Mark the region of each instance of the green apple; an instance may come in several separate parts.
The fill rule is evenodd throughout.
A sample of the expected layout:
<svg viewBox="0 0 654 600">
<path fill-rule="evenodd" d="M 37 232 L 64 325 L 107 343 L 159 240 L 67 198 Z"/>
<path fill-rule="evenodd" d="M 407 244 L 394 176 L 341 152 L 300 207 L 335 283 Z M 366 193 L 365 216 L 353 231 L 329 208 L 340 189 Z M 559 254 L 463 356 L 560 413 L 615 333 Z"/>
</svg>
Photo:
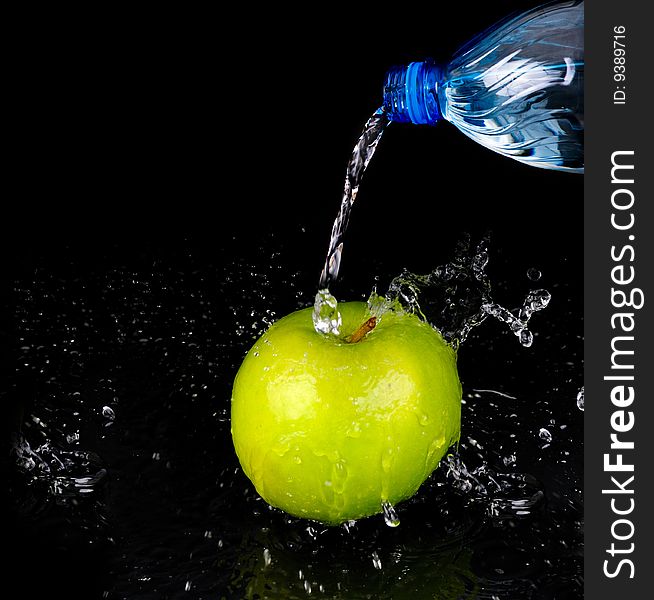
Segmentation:
<svg viewBox="0 0 654 600">
<path fill-rule="evenodd" d="M 384 502 L 394 504 L 412 496 L 436 467 L 447 449 L 460 438 L 461 390 L 456 364 L 456 351 L 429 325 L 413 315 L 398 310 L 385 312 L 375 322 L 364 302 L 339 303 L 343 322 L 340 337 L 315 332 L 311 307 L 292 313 L 273 324 L 251 348 L 238 372 L 233 387 L 231 418 L 233 443 L 242 468 L 264 500 L 290 514 L 332 524 L 380 513 Z"/>
</svg>

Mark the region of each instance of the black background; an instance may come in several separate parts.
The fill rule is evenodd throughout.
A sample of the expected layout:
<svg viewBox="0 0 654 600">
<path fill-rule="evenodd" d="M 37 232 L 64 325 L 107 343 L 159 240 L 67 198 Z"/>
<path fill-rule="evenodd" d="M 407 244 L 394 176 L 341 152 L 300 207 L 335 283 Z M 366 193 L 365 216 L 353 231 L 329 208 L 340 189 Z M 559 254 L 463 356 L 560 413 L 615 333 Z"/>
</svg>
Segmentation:
<svg viewBox="0 0 654 600">
<path fill-rule="evenodd" d="M 445 62 L 463 42 L 511 11 L 537 4 L 517 2 L 484 3 L 483 8 L 441 3 L 430 8 L 411 6 L 392 14 L 352 15 L 350 10 L 311 14 L 252 7 L 226 15 L 155 13 L 98 15 L 52 31 L 25 50 L 29 60 L 18 90 L 20 136 L 12 153 L 19 184 L 4 204 L 3 273 L 9 321 L 1 330 L 9 356 L 4 368 L 11 379 L 15 331 L 11 314 L 13 281 L 26 279 L 37 268 L 69 272 L 71 263 L 76 275 L 114 264 L 172 255 L 192 246 L 208 262 L 227 261 L 224 240 L 237 236 L 229 252 L 251 254 L 262 237 L 271 233 L 294 249 L 307 282 L 317 281 L 342 192 L 345 166 L 366 119 L 380 106 L 384 74 L 390 66 L 430 57 Z M 391 124 L 366 174 L 348 231 L 341 273 L 345 282 L 365 290 L 372 288 L 371 265 L 380 265 L 391 277 L 403 267 L 422 273 L 449 259 L 456 241 L 466 232 L 476 238 L 491 231 L 491 279 L 521 278 L 531 266 L 544 272 L 544 285 L 567 285 L 566 309 L 577 309 L 581 321 L 583 177 L 531 168 L 488 151 L 444 122 L 434 128 Z M 40 567 L 43 581 L 92 579 L 94 570 L 83 571 L 85 548 Z M 19 557 L 37 544 L 56 549 L 60 539 L 24 540 L 18 525 L 16 569 L 32 569 Z"/>
<path fill-rule="evenodd" d="M 285 231 L 301 222 L 315 234 L 315 244 L 306 248 L 307 264 L 321 264 L 342 190 L 345 165 L 364 122 L 380 104 L 384 74 L 390 66 L 429 57 L 446 62 L 457 47 L 507 13 L 536 3 L 500 2 L 478 9 L 454 6 L 416 7 L 405 16 L 371 11 L 364 16 L 333 10 L 314 16 L 257 11 L 212 16 L 183 14 L 111 15 L 63 30 L 25 50 L 35 61 L 24 74 L 26 86 L 17 89 L 23 112 L 19 124 L 22 132 L 13 155 L 21 181 L 6 207 L 6 265 L 33 267 L 45 256 L 56 258 L 66 246 L 94 261 L 94 253 L 113 245 L 123 248 L 155 244 L 174 248 L 185 233 L 206 246 L 235 232 Z M 554 246 L 561 244 L 579 259 L 582 178 L 525 167 L 476 145 L 445 122 L 437 127 L 391 126 L 366 177 L 348 239 L 347 256 L 361 256 L 372 242 L 377 259 L 413 263 L 428 251 L 425 264 L 433 267 L 432 252 L 451 247 L 462 231 L 494 230 L 497 248 L 560 265 Z M 355 264 L 347 260 L 344 271 Z"/>
</svg>

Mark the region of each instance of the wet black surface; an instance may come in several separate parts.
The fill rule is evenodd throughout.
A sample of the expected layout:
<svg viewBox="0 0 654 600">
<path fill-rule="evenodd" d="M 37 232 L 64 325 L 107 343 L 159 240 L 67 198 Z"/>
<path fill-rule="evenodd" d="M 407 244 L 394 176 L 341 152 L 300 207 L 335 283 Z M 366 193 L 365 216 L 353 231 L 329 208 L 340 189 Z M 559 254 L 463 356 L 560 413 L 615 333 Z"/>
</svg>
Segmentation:
<svg viewBox="0 0 654 600">
<path fill-rule="evenodd" d="M 46 439 L 57 449 L 52 453 L 78 449 L 95 453 L 98 461 L 57 472 L 63 477 L 79 477 L 104 466 L 108 472 L 88 495 L 53 493 L 53 477 L 46 473 L 32 480 L 35 471 L 15 472 L 12 487 L 18 552 L 27 587 L 65 586 L 73 597 L 155 598 L 160 597 L 274 597 L 289 589 L 299 598 L 323 586 L 325 597 L 402 597 L 451 587 L 457 595 L 468 589 L 469 597 L 576 597 L 580 592 L 581 565 L 580 478 L 582 415 L 576 405 L 581 369 L 578 315 L 566 306 L 570 282 L 552 281 L 553 304 L 533 320 L 536 339 L 532 348 L 522 348 L 515 337 L 493 322 L 482 324 L 460 350 L 460 369 L 464 390 L 462 458 L 470 471 L 483 464 L 500 474 L 529 473 L 532 477 L 502 492 L 482 470 L 466 486 L 446 477 L 443 467 L 415 499 L 399 507 L 400 528 L 388 529 L 380 516 L 357 524 L 351 533 L 293 519 L 266 508 L 240 470 L 231 445 L 228 417 L 231 382 L 243 355 L 275 306 L 278 315 L 311 302 L 311 277 L 302 270 L 300 249 L 309 235 L 298 226 L 295 235 L 269 236 L 245 251 L 240 238 L 223 244 L 220 263 L 213 261 L 215 249 L 185 242 L 184 251 L 152 250 L 130 260 L 130 265 L 81 267 L 63 260 L 58 269 L 41 270 L 18 286 L 21 361 L 10 397 L 25 405 L 23 432 L 33 450 Z M 531 286 L 524 271 L 517 271 L 511 289 Z M 529 515 L 518 516 L 510 500 L 527 501 Z M 364 260 L 369 286 L 379 266 Z M 38 555 L 41 580 L 27 579 Z M 552 586 L 560 586 L 568 596 L 546 595 Z M 346 289 L 347 297 L 358 297 L 369 290 Z M 552 433 L 550 444 L 540 438 L 541 427 Z M 66 435 L 79 431 L 79 439 L 67 444 Z M 270 565 L 265 565 L 264 548 L 270 553 Z M 375 569 L 373 551 L 383 567 Z M 239 254 L 232 264 L 221 262 Z M 485 492 L 473 488 L 479 480 Z"/>
<path fill-rule="evenodd" d="M 292 519 L 264 505 L 238 467 L 229 436 L 229 396 L 234 375 L 254 336 L 276 317 L 311 303 L 340 197 L 344 167 L 363 122 L 374 109 L 386 66 L 425 55 L 436 44 L 426 21 L 404 35 L 368 43 L 372 58 L 365 69 L 330 38 L 298 33 L 275 46 L 251 30 L 241 53 L 245 61 L 266 44 L 271 67 L 261 67 L 262 89 L 278 89 L 278 65 L 296 54 L 300 39 L 323 79 L 302 75 L 307 97 L 321 97 L 325 79 L 341 81 L 348 98 L 330 98 L 329 109 L 316 115 L 315 104 L 290 105 L 286 94 L 272 94 L 265 117 L 230 118 L 233 112 L 215 112 L 216 93 L 204 76 L 221 52 L 200 35 L 179 54 L 193 60 L 168 61 L 162 43 L 145 78 L 130 56 L 145 56 L 141 42 L 126 45 L 85 71 L 84 89 L 107 91 L 71 105 L 65 99 L 80 90 L 79 68 L 87 64 L 79 53 L 59 74 L 51 109 L 33 127 L 41 140 L 38 175 L 28 179 L 35 199 L 18 207 L 6 245 L 3 278 L 3 400 L 15 448 L 29 446 L 49 469 L 10 456 L 9 573 L 24 598 L 44 598 L 57 589 L 70 598 L 419 598 L 569 599 L 582 597 L 582 413 L 575 403 L 582 381 L 582 178 L 530 168 L 491 154 L 446 125 L 436 129 L 390 126 L 367 173 L 351 219 L 336 296 L 341 299 L 365 298 L 376 283 L 381 291 L 403 267 L 421 274 L 450 259 L 457 240 L 491 231 L 489 274 L 496 300 L 509 308 L 520 306 L 528 290 L 543 287 L 553 295 L 549 306 L 531 320 L 534 346 L 525 349 L 500 323 L 488 321 L 473 332 L 458 354 L 464 397 L 461 457 L 472 477 L 452 477 L 442 467 L 413 499 L 397 508 L 402 525 L 392 530 L 378 517 L 359 522 L 348 531 Z M 499 15 L 471 15 L 468 23 L 439 33 L 441 47 L 450 50 Z M 261 98 L 245 93 L 240 115 L 252 115 Z M 73 481 L 106 470 L 94 484 Z M 215 144 L 232 149 L 228 159 L 219 159 Z M 537 283 L 526 275 L 531 267 L 543 272 Z M 249 82 L 239 68 L 224 74 Z"/>
</svg>

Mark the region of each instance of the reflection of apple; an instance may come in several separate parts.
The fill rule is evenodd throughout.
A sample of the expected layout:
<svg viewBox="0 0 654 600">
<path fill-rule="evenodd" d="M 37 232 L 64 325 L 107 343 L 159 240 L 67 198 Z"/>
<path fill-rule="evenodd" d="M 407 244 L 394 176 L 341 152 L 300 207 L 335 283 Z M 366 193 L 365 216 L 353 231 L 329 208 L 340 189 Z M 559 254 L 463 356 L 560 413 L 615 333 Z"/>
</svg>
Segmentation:
<svg viewBox="0 0 654 600">
<path fill-rule="evenodd" d="M 292 313 L 274 324 L 252 347 L 235 378 L 232 401 L 232 437 L 241 465 L 261 496 L 269 503 L 293 515 L 335 524 L 380 512 L 382 502 L 396 503 L 412 496 L 437 465 L 447 448 L 459 439 L 461 388 L 456 369 L 456 353 L 432 327 L 412 315 L 393 311 L 384 314 L 374 323 L 369 322 L 366 303 L 354 302 L 338 304 L 343 320 L 342 337 L 319 334 L 314 331 L 311 308 Z"/>
<path fill-rule="evenodd" d="M 308 539 L 307 530 L 279 519 L 263 518 L 259 523 L 264 526 L 251 529 L 251 535 L 244 537 L 240 546 L 231 550 L 236 553 L 232 571 L 227 575 L 225 592 L 236 598 L 301 598 L 312 595 L 321 598 L 368 598 L 400 600 L 457 600 L 478 598 L 481 593 L 479 578 L 470 565 L 475 559 L 470 545 L 464 546 L 453 540 L 451 514 L 445 523 L 433 525 L 433 506 L 426 518 L 431 525 L 429 535 L 425 535 L 424 520 L 408 519 L 388 537 L 374 526 L 362 531 L 357 527 L 350 530 L 348 536 L 341 536 L 337 530 L 321 531 L 317 540 Z M 221 577 L 225 578 L 224 563 L 221 567 Z M 490 585 L 495 579 L 489 574 Z"/>
</svg>

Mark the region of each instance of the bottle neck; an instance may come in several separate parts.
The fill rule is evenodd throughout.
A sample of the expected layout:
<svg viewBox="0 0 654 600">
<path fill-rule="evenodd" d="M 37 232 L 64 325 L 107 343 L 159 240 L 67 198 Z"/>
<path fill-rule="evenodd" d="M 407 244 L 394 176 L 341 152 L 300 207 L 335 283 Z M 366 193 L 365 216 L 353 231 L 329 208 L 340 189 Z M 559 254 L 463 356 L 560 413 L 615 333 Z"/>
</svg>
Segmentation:
<svg viewBox="0 0 654 600">
<path fill-rule="evenodd" d="M 383 108 L 391 121 L 433 125 L 442 118 L 438 102 L 438 91 L 442 71 L 437 65 L 430 61 L 412 62 L 407 66 L 392 67 L 386 74 L 383 92 Z"/>
</svg>

